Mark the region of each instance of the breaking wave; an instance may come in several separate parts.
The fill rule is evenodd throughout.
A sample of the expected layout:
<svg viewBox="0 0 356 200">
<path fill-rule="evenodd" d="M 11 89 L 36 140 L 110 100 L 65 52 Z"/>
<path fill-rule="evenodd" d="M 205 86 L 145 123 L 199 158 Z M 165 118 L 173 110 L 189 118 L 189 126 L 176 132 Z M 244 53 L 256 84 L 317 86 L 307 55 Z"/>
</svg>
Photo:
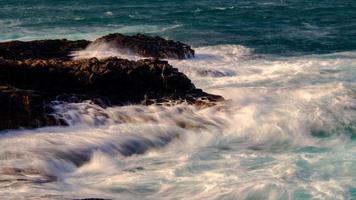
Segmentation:
<svg viewBox="0 0 356 200">
<path fill-rule="evenodd" d="M 103 108 L 89 102 L 77 103 L 54 102 L 56 117 L 67 122 L 69 127 L 50 127 L 33 130 L 2 131 L 0 142 L 0 198 L 5 199 L 10 195 L 15 198 L 36 199 L 50 197 L 54 199 L 95 197 L 117 199 L 301 199 L 351 199 L 355 197 L 356 135 L 356 52 L 351 52 L 293 57 L 280 57 L 254 54 L 253 49 L 237 45 L 219 45 L 196 48 L 196 58 L 185 60 L 168 60 L 172 65 L 187 74 L 197 86 L 209 92 L 222 95 L 228 100 L 214 107 L 201 109 L 186 104 L 141 106 L 137 105 Z M 117 56 L 132 59 L 140 58 L 108 49 L 105 45 L 74 53 L 79 58 Z"/>
</svg>

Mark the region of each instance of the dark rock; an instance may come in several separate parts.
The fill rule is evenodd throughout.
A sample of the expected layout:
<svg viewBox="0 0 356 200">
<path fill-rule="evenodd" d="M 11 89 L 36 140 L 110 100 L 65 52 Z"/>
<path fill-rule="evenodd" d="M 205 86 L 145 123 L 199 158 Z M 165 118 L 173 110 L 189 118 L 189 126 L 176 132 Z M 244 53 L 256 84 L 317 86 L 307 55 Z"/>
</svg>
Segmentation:
<svg viewBox="0 0 356 200">
<path fill-rule="evenodd" d="M 45 102 L 42 96 L 37 94 L 33 91 L 29 90 L 21 90 L 13 87 L 7 86 L 0 86 L 0 129 L 10 129 L 22 127 L 38 127 L 46 125 L 61 125 L 56 120 L 46 109 Z"/>
<path fill-rule="evenodd" d="M 63 94 L 75 94 L 93 97 L 106 97 L 114 104 L 126 102 L 139 102 L 147 99 L 156 99 L 168 97 L 172 100 L 177 99 L 185 99 L 205 97 L 213 100 L 215 96 L 204 93 L 202 90 L 198 90 L 185 75 L 174 68 L 165 61 L 150 59 L 145 59 L 137 61 L 132 61 L 112 57 L 103 60 L 99 60 L 95 58 L 72 61 L 48 60 L 33 60 L 15 61 L 0 59 L 0 85 L 8 84 L 23 89 L 30 90 L 34 90 L 48 96 L 53 96 Z"/>
<path fill-rule="evenodd" d="M 156 36 L 157 37 L 152 37 L 145 35 L 139 34 L 131 36 L 127 36 L 117 33 L 115 34 L 111 34 L 107 35 L 95 40 L 92 44 L 93 45 L 107 44 L 109 47 L 116 48 L 120 51 L 120 50 L 126 52 L 126 51 L 140 55 L 145 57 L 162 58 L 166 58 L 183 59 L 190 58 L 194 57 L 195 52 L 189 45 L 174 41 L 170 40 L 166 40 L 160 37 Z"/>
<path fill-rule="evenodd" d="M 130 103 L 142 103 L 146 104 L 159 103 L 170 101 L 185 101 L 191 104 L 204 105 L 209 106 L 222 99 L 220 96 L 208 94 L 199 89 L 197 89 L 185 75 L 174 68 L 165 61 L 153 59 L 147 59 L 136 61 L 132 61 L 112 57 L 103 60 L 99 60 L 95 58 L 73 61 L 49 60 L 29 60 L 17 61 L 0 59 L 0 85 L 11 85 L 12 87 L 5 86 L 1 87 L 0 93 L 1 121 L 0 129 L 8 128 L 27 127 L 36 127 L 47 125 L 59 124 L 62 123 L 48 117 L 51 110 L 45 107 L 45 103 L 54 100 L 59 100 L 73 102 L 79 102 L 83 100 L 92 100 L 104 106 L 112 104 L 118 105 L 122 105 Z"/>
<path fill-rule="evenodd" d="M 70 56 L 71 52 L 81 50 L 87 47 L 90 43 L 90 41 L 82 40 L 72 41 L 64 39 L 59 40 L 42 40 L 23 42 L 25 41 L 16 41 L 4 42 L 0 43 L 0 57 L 3 57 L 5 59 L 21 60 L 28 59 L 50 59 L 54 58 L 68 60 L 72 58 Z"/>
<path fill-rule="evenodd" d="M 0 58 L 16 60 L 33 59 L 53 59 L 70 60 L 73 52 L 85 49 L 89 44 L 94 45 L 99 45 L 104 43 L 119 50 L 136 54 L 146 57 L 161 58 L 167 58 L 182 59 L 194 57 L 194 50 L 188 45 L 170 40 L 166 40 L 160 37 L 152 37 L 140 34 L 132 36 L 126 36 L 118 33 L 107 35 L 95 40 L 94 42 L 83 40 L 72 41 L 64 39 L 49 40 L 21 41 L 0 42 Z"/>
<path fill-rule="evenodd" d="M 49 106 L 52 101 L 78 102 L 89 100 L 103 107 L 114 105 L 124 105 L 134 103 L 138 103 L 146 105 L 155 104 L 162 104 L 173 101 L 178 103 L 185 102 L 201 107 L 210 106 L 223 99 L 221 96 L 208 94 L 196 88 L 187 77 L 165 61 L 160 61 L 155 58 L 170 58 L 181 59 L 193 57 L 195 52 L 188 45 L 158 37 L 152 37 L 139 34 L 132 36 L 127 36 L 120 34 L 110 34 L 92 42 L 85 40 L 72 41 L 64 39 L 60 40 L 41 40 L 25 42 L 19 41 L 4 42 L 0 43 L 0 130 L 22 127 L 38 127 L 48 125 L 66 125 L 63 120 L 57 120 L 50 114 L 55 111 Z M 90 45 L 100 45 L 105 44 L 123 51 L 128 51 L 142 56 L 154 58 L 135 61 L 116 58 L 110 58 L 99 60 L 95 58 L 79 60 L 71 60 L 72 53 L 86 48 Z"/>
</svg>

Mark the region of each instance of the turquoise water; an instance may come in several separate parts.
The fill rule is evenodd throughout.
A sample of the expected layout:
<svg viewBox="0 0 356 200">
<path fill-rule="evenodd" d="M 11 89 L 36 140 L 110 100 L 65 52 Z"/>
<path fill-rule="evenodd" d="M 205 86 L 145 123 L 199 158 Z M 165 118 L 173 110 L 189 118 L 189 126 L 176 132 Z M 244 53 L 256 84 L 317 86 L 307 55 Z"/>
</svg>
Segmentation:
<svg viewBox="0 0 356 200">
<path fill-rule="evenodd" d="M 184 0 L 177 1 L 117 0 L 107 0 L 103 1 L 91 0 L 78 0 L 74 1 L 64 0 L 0 0 L 0 40 L 46 38 L 86 38 L 91 39 L 104 34 L 112 32 L 135 33 L 139 32 L 143 33 L 158 34 L 168 38 L 187 42 L 195 46 L 225 44 L 238 44 L 253 48 L 258 52 L 277 54 L 292 54 L 325 53 L 354 50 L 356 46 L 354 38 L 356 34 L 356 6 L 354 0 L 341 0 L 337 1 L 325 0 L 221 0 L 217 1 L 209 0 L 190 1 Z"/>
<path fill-rule="evenodd" d="M 65 120 L 72 126 L 66 127 L 48 127 L 43 129 L 2 131 L 0 135 L 0 199 L 74 199 L 94 197 L 116 199 L 246 199 L 250 200 L 269 199 L 293 200 L 316 199 L 356 199 L 356 2 L 349 0 L 334 1 L 320 0 L 272 0 L 168 1 L 109 1 L 80 0 L 74 1 L 0 0 L 0 40 L 26 40 L 51 38 L 90 39 L 113 32 L 132 34 L 139 32 L 182 41 L 193 45 L 196 51 L 196 59 L 168 61 L 187 75 L 195 85 L 209 92 L 222 95 L 229 100 L 214 107 L 199 110 L 190 105 L 152 106 L 134 106 L 114 107 L 105 109 L 87 102 L 72 104 L 59 103 L 54 106 L 57 117 Z M 124 55 L 104 45 L 89 48 L 73 54 L 76 58 L 117 56 L 132 59 L 141 59 L 133 55 Z"/>
</svg>

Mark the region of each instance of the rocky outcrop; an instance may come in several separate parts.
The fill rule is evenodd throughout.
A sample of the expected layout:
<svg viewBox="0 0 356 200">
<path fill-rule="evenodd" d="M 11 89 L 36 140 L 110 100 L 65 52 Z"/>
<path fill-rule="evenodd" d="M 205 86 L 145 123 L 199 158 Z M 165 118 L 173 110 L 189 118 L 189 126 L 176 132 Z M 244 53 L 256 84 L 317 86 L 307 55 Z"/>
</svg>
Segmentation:
<svg viewBox="0 0 356 200">
<path fill-rule="evenodd" d="M 145 59 L 137 61 L 132 61 L 113 57 L 102 60 L 99 60 L 95 58 L 72 61 L 48 60 L 28 60 L 22 61 L 0 60 L 0 85 L 9 84 L 16 87 L 28 90 L 33 90 L 51 96 L 68 93 L 80 94 L 92 97 L 97 96 L 103 96 L 108 98 L 113 103 L 118 104 L 125 102 L 138 102 L 147 99 L 161 99 L 167 97 L 172 100 L 179 99 L 204 98 L 213 101 L 219 96 L 207 94 L 196 88 L 186 76 L 175 68 L 168 64 L 168 62 L 154 59 Z"/>
<path fill-rule="evenodd" d="M 25 41 L 13 41 L 0 43 L 0 58 L 16 60 L 35 59 L 51 59 L 70 60 L 73 52 L 85 49 L 89 45 L 94 46 L 104 44 L 123 52 L 136 54 L 141 56 L 155 58 L 165 58 L 182 59 L 194 57 L 194 50 L 188 45 L 170 40 L 166 40 L 160 37 L 152 37 L 140 34 L 129 36 L 122 35 L 122 34 L 117 33 L 115 34 L 111 34 L 97 39 L 93 42 L 85 40 L 70 41 L 65 39 L 57 40 L 40 40 L 24 42 Z"/>
<path fill-rule="evenodd" d="M 173 102 L 177 103 L 184 102 L 202 107 L 214 105 L 218 101 L 222 100 L 222 96 L 212 95 L 204 92 L 200 89 L 197 89 L 185 75 L 174 68 L 165 61 L 158 60 L 158 58 L 170 58 L 181 59 L 194 57 L 194 50 L 189 46 L 182 43 L 164 39 L 160 37 L 152 37 L 140 34 L 129 36 L 118 34 L 111 34 L 98 39 L 93 42 L 85 40 L 70 41 L 65 39 L 59 40 L 41 40 L 25 42 L 21 41 L 0 42 L 0 130 L 22 127 L 38 127 L 48 125 L 65 125 L 65 122 L 56 120 L 52 115 L 53 111 L 49 105 L 52 101 L 78 102 L 89 100 L 101 106 L 135 104 L 139 103 L 146 104 Z M 107 44 L 110 48 L 115 48 L 119 51 L 124 51 L 152 58 L 133 61 L 113 57 L 101 60 L 94 58 L 78 60 L 71 60 L 71 55 L 75 52 L 97 45 Z"/>
<path fill-rule="evenodd" d="M 48 117 L 51 110 L 46 109 L 45 104 L 54 99 L 68 101 L 74 96 L 77 101 L 86 100 L 92 100 L 96 103 L 105 106 L 112 104 L 118 105 L 122 105 L 130 103 L 141 103 L 148 104 L 165 102 L 170 101 L 185 101 L 192 104 L 203 105 L 209 105 L 222 99 L 220 96 L 208 94 L 199 89 L 197 89 L 185 75 L 174 68 L 165 61 L 161 61 L 156 59 L 147 59 L 136 61 L 131 61 L 112 57 L 103 60 L 99 60 L 95 58 L 73 61 L 49 60 L 27 60 L 19 61 L 0 59 L 0 85 L 4 85 L 0 91 L 1 119 L 2 123 L 0 129 L 9 128 L 13 128 L 21 126 L 26 127 L 33 127 L 46 125 L 59 124 Z"/>
<path fill-rule="evenodd" d="M 115 34 L 110 34 L 97 39 L 91 44 L 94 45 L 106 44 L 110 46 L 108 47 L 119 49 L 117 50 L 137 54 L 145 57 L 162 58 L 185 59 L 194 57 L 195 52 L 190 46 L 182 43 L 170 40 L 166 40 L 158 36 L 154 37 L 146 36 L 148 35 L 139 34 L 131 36 L 127 36 L 117 33 Z"/>
<path fill-rule="evenodd" d="M 51 59 L 55 58 L 58 59 L 67 60 L 71 59 L 71 52 L 85 49 L 91 42 L 86 40 L 82 40 L 72 41 L 63 39 L 61 40 L 42 40 L 23 42 L 25 41 L 16 41 L 4 42 L 0 43 L 0 57 L 7 59 L 17 60 L 32 59 Z"/>
</svg>

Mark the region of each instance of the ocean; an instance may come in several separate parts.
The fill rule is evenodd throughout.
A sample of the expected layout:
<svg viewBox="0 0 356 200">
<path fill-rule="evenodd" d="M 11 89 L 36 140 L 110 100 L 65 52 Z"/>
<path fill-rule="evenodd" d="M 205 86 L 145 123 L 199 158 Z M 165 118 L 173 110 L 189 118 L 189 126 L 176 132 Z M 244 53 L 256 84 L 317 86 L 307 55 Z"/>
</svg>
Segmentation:
<svg viewBox="0 0 356 200">
<path fill-rule="evenodd" d="M 49 127 L 30 130 L 23 129 L 0 131 L 0 199 L 71 199 L 94 198 L 121 199 L 271 199 L 299 199 L 356 199 L 356 0 L 206 0 L 188 1 L 158 0 L 154 1 L 142 0 L 75 0 L 0 0 L 0 41 L 62 38 L 73 39 L 92 39 L 111 33 L 159 35 L 167 39 L 177 40 L 191 45 L 197 51 L 194 59 L 167 61 L 189 77 L 196 86 L 210 93 L 222 95 L 227 101 L 210 108 L 201 109 L 185 104 L 166 106 L 153 105 L 149 106 L 135 105 L 103 108 L 87 102 L 79 103 L 58 103 L 54 105 L 57 116 L 70 123 L 69 127 Z M 76 58 L 116 56 L 136 60 L 142 57 L 122 54 L 102 46 L 74 53 Z"/>
</svg>

